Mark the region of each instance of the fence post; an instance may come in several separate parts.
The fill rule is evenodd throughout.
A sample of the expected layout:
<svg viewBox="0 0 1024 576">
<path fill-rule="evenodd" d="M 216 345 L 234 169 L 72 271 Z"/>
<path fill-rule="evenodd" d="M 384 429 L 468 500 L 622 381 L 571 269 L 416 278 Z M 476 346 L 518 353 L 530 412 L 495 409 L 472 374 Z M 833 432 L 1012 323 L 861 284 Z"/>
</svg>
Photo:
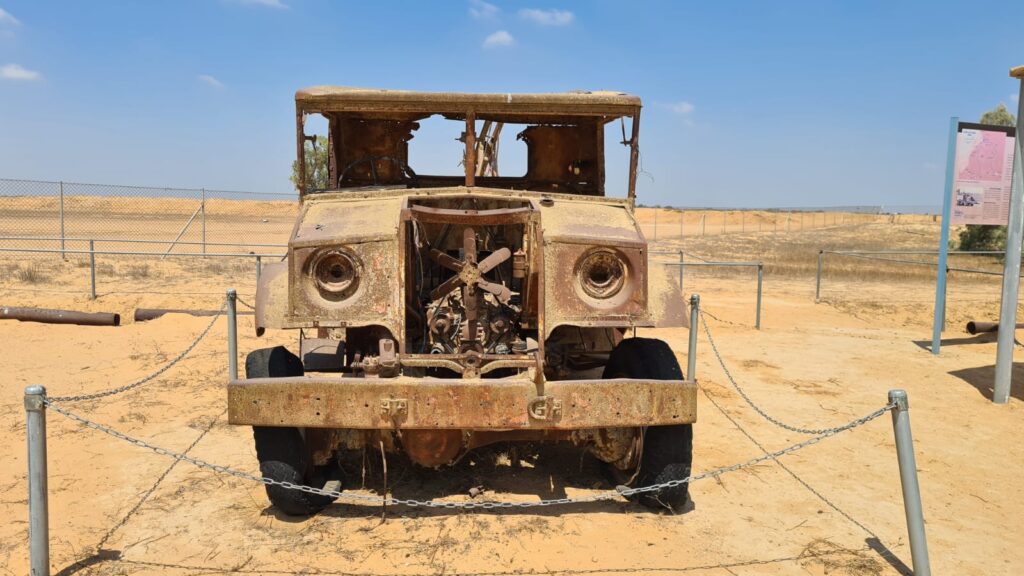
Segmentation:
<svg viewBox="0 0 1024 576">
<path fill-rule="evenodd" d="M 701 236 L 705 236 L 706 220 L 706 212 L 701 214 Z"/>
<path fill-rule="evenodd" d="M 49 576 L 48 505 L 45 405 L 45 388 L 41 386 L 28 386 L 24 392 L 24 404 L 26 412 L 26 428 L 28 460 L 29 508 L 29 538 L 30 572 L 31 576 Z"/>
<path fill-rule="evenodd" d="M 95 240 L 89 240 L 90 273 L 91 280 L 90 295 L 91 300 L 96 300 L 96 277 L 95 254 Z"/>
<path fill-rule="evenodd" d="M 238 376 L 237 359 L 238 350 L 237 347 L 237 296 L 236 289 L 227 289 L 226 300 L 228 323 L 228 368 L 230 381 L 237 380 Z"/>
<path fill-rule="evenodd" d="M 815 303 L 820 303 L 820 292 L 823 261 L 824 250 L 819 250 L 817 261 L 816 283 L 815 298 Z"/>
<path fill-rule="evenodd" d="M 763 262 L 758 262 L 757 271 L 757 292 L 756 305 L 755 328 L 760 330 L 761 326 L 762 293 L 763 279 Z"/>
<path fill-rule="evenodd" d="M 256 279 L 258 285 L 261 277 L 261 270 L 262 266 L 261 259 L 261 255 L 256 255 Z"/>
<path fill-rule="evenodd" d="M 206 193 L 205 188 L 202 188 L 201 193 L 202 193 L 201 204 L 202 213 L 201 215 L 202 219 L 201 224 L 202 246 L 202 251 L 204 255 L 206 252 L 206 242 L 207 238 L 206 229 L 206 213 L 205 209 Z"/>
<path fill-rule="evenodd" d="M 60 241 L 62 258 L 66 259 L 65 248 L 65 225 L 64 202 L 64 185 L 63 181 L 59 181 L 59 208 L 60 230 L 60 235 L 61 239 Z"/>
<path fill-rule="evenodd" d="M 681 293 L 683 292 L 684 280 L 684 253 L 681 249 L 678 251 L 679 273 L 679 284 Z"/>
<path fill-rule="evenodd" d="M 687 372 L 685 376 L 687 380 L 695 380 L 696 356 L 699 315 L 700 299 L 699 294 L 692 294 L 690 300 L 690 321 L 688 347 L 687 366 Z"/>
<path fill-rule="evenodd" d="M 654 208 L 653 234 L 653 240 L 657 242 L 657 224 L 658 208 Z"/>
<path fill-rule="evenodd" d="M 906 390 L 889 390 L 888 396 L 889 402 L 895 404 L 892 415 L 903 498 L 912 558 L 913 572 L 914 576 L 930 576 L 931 574 L 917 472 L 909 416 L 909 405 Z"/>
</svg>

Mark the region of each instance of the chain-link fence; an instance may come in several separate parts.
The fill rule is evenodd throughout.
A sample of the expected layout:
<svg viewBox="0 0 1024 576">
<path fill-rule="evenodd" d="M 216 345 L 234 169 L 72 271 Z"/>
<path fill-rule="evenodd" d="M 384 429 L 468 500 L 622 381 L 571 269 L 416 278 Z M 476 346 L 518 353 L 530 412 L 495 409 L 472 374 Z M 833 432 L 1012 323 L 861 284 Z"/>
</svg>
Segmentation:
<svg viewBox="0 0 1024 576">
<path fill-rule="evenodd" d="M 190 253 L 248 251 L 255 246 L 285 244 L 296 216 L 297 198 L 296 193 L 262 193 L 201 189 L 166 188 L 26 180 L 0 179 L 0 247 L 80 249 L 84 241 L 97 240 L 106 250 Z"/>
</svg>

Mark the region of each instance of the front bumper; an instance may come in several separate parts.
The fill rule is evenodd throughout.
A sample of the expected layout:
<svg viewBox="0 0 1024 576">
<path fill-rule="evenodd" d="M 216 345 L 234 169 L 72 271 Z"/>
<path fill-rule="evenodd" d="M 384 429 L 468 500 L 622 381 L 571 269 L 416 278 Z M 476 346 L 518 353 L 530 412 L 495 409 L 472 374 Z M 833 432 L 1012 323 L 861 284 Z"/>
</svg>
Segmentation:
<svg viewBox="0 0 1024 576">
<path fill-rule="evenodd" d="M 628 379 L 550 381 L 543 384 L 543 394 L 538 394 L 538 386 L 533 381 L 521 378 L 494 379 L 373 378 L 329 377 L 291 377 L 234 380 L 228 384 L 228 423 L 240 425 L 362 429 L 466 429 L 482 430 L 610 428 L 693 423 L 696 419 L 696 383 L 692 381 Z"/>
</svg>

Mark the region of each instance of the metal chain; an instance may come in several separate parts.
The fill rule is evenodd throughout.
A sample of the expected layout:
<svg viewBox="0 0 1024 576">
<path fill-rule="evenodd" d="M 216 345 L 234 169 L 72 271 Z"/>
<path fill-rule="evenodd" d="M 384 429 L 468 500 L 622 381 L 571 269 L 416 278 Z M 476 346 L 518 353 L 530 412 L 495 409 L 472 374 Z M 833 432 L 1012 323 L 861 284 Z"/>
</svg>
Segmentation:
<svg viewBox="0 0 1024 576">
<path fill-rule="evenodd" d="M 255 307 L 252 305 L 244 301 L 236 296 L 235 298 L 236 302 L 240 303 L 241 304 L 245 307 L 251 310 L 255 311 Z"/>
<path fill-rule="evenodd" d="M 785 423 L 771 416 L 751 399 L 735 379 L 726 365 L 723 358 L 718 349 L 709 329 L 704 310 L 699 310 L 700 318 L 712 350 L 728 380 L 736 391 L 752 409 L 769 422 L 781 428 L 797 433 L 811 435 L 821 435 L 846 429 L 846 426 L 820 429 L 803 428 Z"/>
<path fill-rule="evenodd" d="M 197 458 L 156 446 L 75 414 L 56 404 L 55 399 L 45 398 L 44 403 L 52 410 L 87 427 L 162 455 L 216 472 L 267 485 L 319 495 L 377 505 L 383 504 L 446 509 L 485 509 L 526 508 L 596 502 L 671 488 L 699 480 L 716 477 L 797 451 L 843 431 L 861 426 L 881 416 L 894 408 L 895 404 L 886 405 L 873 413 L 831 430 L 827 433 L 817 436 L 775 452 L 768 453 L 739 464 L 716 469 L 695 475 L 648 486 L 633 488 L 622 487 L 581 498 L 564 498 L 525 502 L 477 501 L 460 502 L 426 501 L 392 498 L 321 489 L 260 476 L 213 464 Z"/>
<path fill-rule="evenodd" d="M 175 358 L 151 374 L 129 384 L 101 392 L 74 396 L 63 396 L 53 397 L 48 400 L 62 402 L 74 402 L 98 399 L 122 393 L 143 385 L 155 379 L 184 359 L 204 338 L 208 334 L 225 310 L 225 303 L 205 328 L 189 346 Z"/>
</svg>

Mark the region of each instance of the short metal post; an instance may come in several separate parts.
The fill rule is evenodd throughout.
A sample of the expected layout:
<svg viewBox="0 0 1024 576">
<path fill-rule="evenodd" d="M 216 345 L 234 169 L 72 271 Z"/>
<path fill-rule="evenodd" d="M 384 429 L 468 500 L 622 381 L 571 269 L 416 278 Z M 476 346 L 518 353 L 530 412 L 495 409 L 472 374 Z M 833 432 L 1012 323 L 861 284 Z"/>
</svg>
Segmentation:
<svg viewBox="0 0 1024 576">
<path fill-rule="evenodd" d="M 678 253 L 679 269 L 679 280 L 680 292 L 683 293 L 684 279 L 684 252 L 680 249 Z"/>
<path fill-rule="evenodd" d="M 692 294 L 690 300 L 690 320 L 686 380 L 695 380 L 696 356 L 699 314 L 700 300 L 699 294 Z"/>
<path fill-rule="evenodd" d="M 822 277 L 823 258 L 824 252 L 823 250 L 819 250 L 817 261 L 816 283 L 815 298 L 815 303 L 819 303 L 820 301 L 821 275 Z"/>
<path fill-rule="evenodd" d="M 238 379 L 237 355 L 238 355 L 237 338 L 237 294 L 235 289 L 227 289 L 227 296 L 228 336 L 228 362 L 229 380 L 233 381 Z"/>
<path fill-rule="evenodd" d="M 759 262 L 757 268 L 757 296 L 756 307 L 755 328 L 759 330 L 761 326 L 762 291 L 763 281 L 763 263 Z"/>
<path fill-rule="evenodd" d="M 907 393 L 903 390 L 890 390 L 888 394 L 889 402 L 895 404 L 892 415 L 902 490 L 912 558 L 913 572 L 914 576 L 930 576 L 931 574 L 917 472 L 909 415 L 909 407 Z"/>
<path fill-rule="evenodd" d="M 29 538 L 30 572 L 31 576 L 46 576 L 50 575 L 49 556 L 48 518 L 47 458 L 46 451 L 45 392 L 44 386 L 28 386 L 24 393 L 24 402 L 26 413 L 26 425 L 28 456 L 29 512 Z"/>
<path fill-rule="evenodd" d="M 201 206 L 202 212 L 201 216 L 202 250 L 203 254 L 207 253 L 206 252 L 206 242 L 207 238 L 206 229 L 206 209 L 205 211 L 206 194 L 205 187 L 201 191 L 202 195 L 201 202 Z"/>
<path fill-rule="evenodd" d="M 64 203 L 64 185 L 63 181 L 59 181 L 59 207 L 60 229 L 60 235 L 61 239 L 60 241 L 62 258 L 66 258 L 65 249 L 65 226 Z"/>
<path fill-rule="evenodd" d="M 256 279 L 258 285 L 261 277 L 261 270 L 262 266 L 261 259 L 261 255 L 256 255 Z"/>
<path fill-rule="evenodd" d="M 90 300 L 96 300 L 96 277 L 95 254 L 95 240 L 89 240 L 90 266 L 91 287 L 90 290 Z"/>
<path fill-rule="evenodd" d="M 701 236 L 705 236 L 706 220 L 706 213 L 702 213 L 701 218 Z"/>
</svg>

